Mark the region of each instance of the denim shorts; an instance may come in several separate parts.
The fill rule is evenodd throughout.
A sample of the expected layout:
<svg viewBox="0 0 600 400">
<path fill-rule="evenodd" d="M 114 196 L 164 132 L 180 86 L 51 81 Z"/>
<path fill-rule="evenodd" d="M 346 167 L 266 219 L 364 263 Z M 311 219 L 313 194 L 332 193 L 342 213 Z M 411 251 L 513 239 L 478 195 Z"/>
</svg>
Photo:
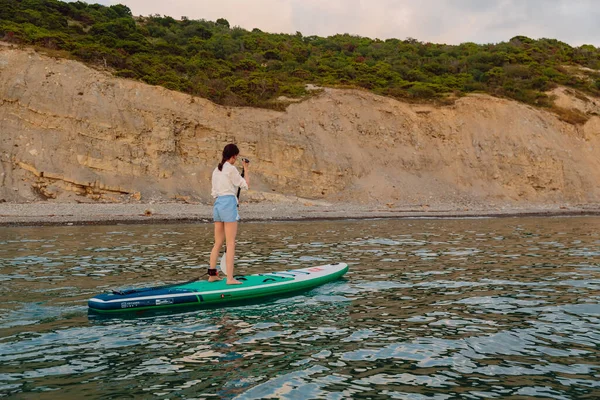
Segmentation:
<svg viewBox="0 0 600 400">
<path fill-rule="evenodd" d="M 226 195 L 224 196 L 219 196 L 215 201 L 213 209 L 213 216 L 214 222 L 237 222 L 240 218 L 238 212 L 237 204 L 237 200 L 235 196 L 231 195 Z"/>
</svg>

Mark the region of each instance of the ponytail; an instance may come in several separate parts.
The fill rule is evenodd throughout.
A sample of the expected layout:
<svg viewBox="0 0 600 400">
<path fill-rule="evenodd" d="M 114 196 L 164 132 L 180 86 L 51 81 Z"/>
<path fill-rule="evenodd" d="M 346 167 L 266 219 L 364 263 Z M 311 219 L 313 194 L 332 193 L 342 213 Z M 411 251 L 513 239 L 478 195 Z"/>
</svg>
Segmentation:
<svg viewBox="0 0 600 400">
<path fill-rule="evenodd" d="M 220 170 L 221 172 L 224 164 L 227 160 L 224 156 L 221 161 L 218 165 L 219 172 Z"/>
<path fill-rule="evenodd" d="M 230 158 L 239 154 L 239 150 L 237 146 L 234 144 L 229 144 L 224 147 L 222 154 L 222 159 L 218 166 L 219 171 L 222 171 L 223 166 L 226 161 L 230 159 Z"/>
</svg>

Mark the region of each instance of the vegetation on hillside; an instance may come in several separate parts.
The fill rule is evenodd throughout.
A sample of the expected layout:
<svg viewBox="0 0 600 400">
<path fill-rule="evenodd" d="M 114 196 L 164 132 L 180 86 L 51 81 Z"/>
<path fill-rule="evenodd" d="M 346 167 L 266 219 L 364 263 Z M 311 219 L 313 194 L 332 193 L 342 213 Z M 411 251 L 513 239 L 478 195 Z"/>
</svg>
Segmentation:
<svg viewBox="0 0 600 400">
<path fill-rule="evenodd" d="M 396 39 L 380 40 L 344 34 L 326 37 L 265 33 L 256 28 L 251 31 L 231 26 L 225 18 L 216 21 L 192 20 L 182 16 L 180 21 L 167 16 L 134 17 L 128 7 L 121 5 L 105 6 L 80 2 L 67 3 L 56 0 L 2 0 L 0 11 L 0 37 L 5 41 L 57 50 L 64 56 L 111 68 L 117 76 L 135 79 L 209 99 L 219 104 L 245 106 L 273 107 L 278 96 L 299 97 L 305 95 L 305 83 L 330 86 L 359 87 L 381 94 L 406 99 L 442 99 L 472 92 L 484 92 L 544 107 L 552 106 L 552 101 L 545 92 L 560 84 L 600 97 L 600 49 L 590 45 L 574 47 L 554 39 L 533 40 L 522 35 L 498 44 L 464 43 L 456 46 L 420 42 L 414 39 L 400 40 Z"/>
</svg>

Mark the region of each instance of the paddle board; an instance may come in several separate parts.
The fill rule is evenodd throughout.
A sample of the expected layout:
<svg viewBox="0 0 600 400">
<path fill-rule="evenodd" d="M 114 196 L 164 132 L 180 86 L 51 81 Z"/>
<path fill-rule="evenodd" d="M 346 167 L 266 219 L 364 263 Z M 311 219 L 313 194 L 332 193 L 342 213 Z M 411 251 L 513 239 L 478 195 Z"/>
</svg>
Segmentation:
<svg viewBox="0 0 600 400">
<path fill-rule="evenodd" d="M 284 271 L 235 277 L 243 283 L 239 285 L 227 285 L 224 280 L 213 282 L 202 280 L 192 281 L 183 283 L 156 287 L 126 289 L 98 295 L 88 300 L 88 306 L 91 311 L 102 313 L 128 312 L 142 310 L 174 308 L 188 306 L 220 305 L 235 301 L 241 301 L 260 298 L 270 298 L 287 293 L 309 289 L 340 278 L 348 271 L 348 265 L 344 263 L 337 263 L 301 269 L 293 269 Z"/>
</svg>

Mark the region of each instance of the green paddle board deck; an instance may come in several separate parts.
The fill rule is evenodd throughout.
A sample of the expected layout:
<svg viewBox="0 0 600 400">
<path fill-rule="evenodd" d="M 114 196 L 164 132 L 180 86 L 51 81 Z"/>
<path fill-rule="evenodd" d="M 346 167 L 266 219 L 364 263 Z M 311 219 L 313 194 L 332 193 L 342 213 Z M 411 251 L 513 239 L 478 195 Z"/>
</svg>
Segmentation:
<svg viewBox="0 0 600 400">
<path fill-rule="evenodd" d="M 309 268 L 235 277 L 243 283 L 239 285 L 227 285 L 224 279 L 220 281 L 212 282 L 205 280 L 155 287 L 126 289 L 98 295 L 88 300 L 88 310 L 99 313 L 109 313 L 128 312 L 140 310 L 155 310 L 191 306 L 215 306 L 232 302 L 263 298 L 271 298 L 293 292 L 309 289 L 337 279 L 344 275 L 348 270 L 348 265 L 344 263 L 317 266 Z"/>
</svg>

